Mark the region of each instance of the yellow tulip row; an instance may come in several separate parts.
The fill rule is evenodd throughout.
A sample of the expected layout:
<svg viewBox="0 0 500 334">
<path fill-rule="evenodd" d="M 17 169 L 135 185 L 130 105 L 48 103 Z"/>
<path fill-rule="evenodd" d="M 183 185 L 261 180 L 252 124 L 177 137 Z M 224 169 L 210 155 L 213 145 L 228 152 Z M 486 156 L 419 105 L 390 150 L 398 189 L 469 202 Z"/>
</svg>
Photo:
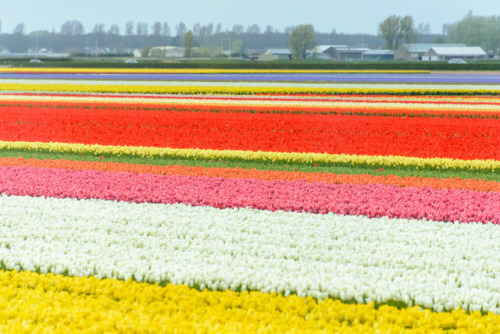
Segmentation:
<svg viewBox="0 0 500 334">
<path fill-rule="evenodd" d="M 398 167 L 427 168 L 446 170 L 485 170 L 494 172 L 500 170 L 500 160 L 465 160 L 446 158 L 421 158 L 415 157 L 393 156 L 350 155 L 346 154 L 269 152 L 255 151 L 230 150 L 190 149 L 181 149 L 154 147 L 114 146 L 60 143 L 26 142 L 20 142 L 0 141 L 0 150 L 20 150 L 32 152 L 40 151 L 49 152 L 93 154 L 94 155 L 133 156 L 154 159 L 165 157 L 170 157 L 197 160 L 233 160 L 263 162 L 275 162 L 332 165 L 360 165 Z"/>
<path fill-rule="evenodd" d="M 500 90 L 494 89 L 433 89 L 411 88 L 335 88 L 301 87 L 250 87 L 228 86 L 161 86 L 135 85 L 65 84 L 27 84 L 5 83 L 0 86 L 0 91 L 27 92 L 47 92 L 70 93 L 103 93 L 126 94 L 170 94 L 213 95 L 217 94 L 236 95 L 279 94 L 289 95 L 294 94 L 313 94 L 340 95 L 345 94 L 368 95 L 380 94 L 401 95 L 500 95 Z"/>
<path fill-rule="evenodd" d="M 0 73 L 5 72 L 29 72 L 52 73 L 139 73 L 184 73 L 188 74 L 235 73 L 248 73 L 253 74 L 264 73 L 384 73 L 405 74 L 409 73 L 414 74 L 428 74 L 431 72 L 427 70 L 335 70 L 307 69 L 228 69 L 206 68 L 160 68 L 156 69 L 150 68 L 26 68 L 13 67 L 9 68 L 0 68 Z"/>
<path fill-rule="evenodd" d="M 221 333 L 244 332 L 304 332 L 330 333 L 342 331 L 348 333 L 407 333 L 446 332 L 452 329 L 455 333 L 480 332 L 500 332 L 500 315 L 490 313 L 486 315 L 476 312 L 469 314 L 460 309 L 449 312 L 437 313 L 415 307 L 400 309 L 386 305 L 376 308 L 374 304 L 346 304 L 333 299 L 318 300 L 293 296 L 285 297 L 274 293 L 219 291 L 199 291 L 183 285 L 168 285 L 164 287 L 143 283 L 91 277 L 67 277 L 59 275 L 11 271 L 0 271 L 0 332 L 90 332 L 155 333 L 164 332 L 187 333 L 216 331 Z"/>
</svg>

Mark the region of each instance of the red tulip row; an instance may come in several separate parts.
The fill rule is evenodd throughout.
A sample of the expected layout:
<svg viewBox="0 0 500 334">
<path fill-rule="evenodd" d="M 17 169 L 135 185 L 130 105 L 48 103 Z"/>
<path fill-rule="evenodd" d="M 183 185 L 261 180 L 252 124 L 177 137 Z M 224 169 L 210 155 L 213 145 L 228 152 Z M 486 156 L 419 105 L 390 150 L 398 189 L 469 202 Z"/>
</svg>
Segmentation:
<svg viewBox="0 0 500 334">
<path fill-rule="evenodd" d="M 500 119 L 434 118 L 415 118 L 339 115 L 328 115 L 225 113 L 156 110 L 100 109 L 61 108 L 51 109 L 21 106 L 11 107 L 0 107 L 0 141 L 28 141 L 57 142 L 114 145 L 149 146 L 159 147 L 244 150 L 261 151 L 337 153 L 371 155 L 390 155 L 424 157 L 443 157 L 459 159 L 500 159 L 498 144 L 500 140 Z"/>
</svg>

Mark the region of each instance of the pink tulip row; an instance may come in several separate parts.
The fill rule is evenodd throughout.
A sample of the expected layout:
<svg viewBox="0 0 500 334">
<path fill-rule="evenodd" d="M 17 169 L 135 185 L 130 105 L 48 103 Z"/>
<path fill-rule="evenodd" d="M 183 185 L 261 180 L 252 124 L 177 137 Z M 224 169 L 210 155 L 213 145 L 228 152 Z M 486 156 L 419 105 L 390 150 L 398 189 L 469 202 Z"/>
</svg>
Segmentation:
<svg viewBox="0 0 500 334">
<path fill-rule="evenodd" d="M 220 208 L 231 208 L 246 207 L 274 211 L 278 210 L 317 213 L 331 213 L 354 215 L 363 215 L 369 217 L 381 217 L 469 222 L 491 222 L 500 224 L 500 192 L 482 192 L 459 189 L 409 188 L 376 184 L 363 185 L 343 184 L 309 183 L 305 181 L 271 181 L 252 179 L 218 178 L 185 176 L 169 176 L 149 174 L 119 173 L 84 170 L 65 170 L 54 168 L 22 167 L 4 167 L 0 168 L 0 192 L 9 195 L 54 197 L 59 198 L 98 199 L 144 203 L 179 203 Z"/>
</svg>

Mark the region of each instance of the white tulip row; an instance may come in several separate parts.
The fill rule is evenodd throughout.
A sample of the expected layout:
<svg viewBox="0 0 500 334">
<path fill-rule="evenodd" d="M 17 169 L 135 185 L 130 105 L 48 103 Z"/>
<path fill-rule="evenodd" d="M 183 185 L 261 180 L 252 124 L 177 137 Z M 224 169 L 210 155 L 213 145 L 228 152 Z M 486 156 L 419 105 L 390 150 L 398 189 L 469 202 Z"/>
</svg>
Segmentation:
<svg viewBox="0 0 500 334">
<path fill-rule="evenodd" d="M 0 84 L 52 84 L 75 85 L 101 85 L 152 86 L 175 86 L 238 87 L 283 87 L 288 88 L 292 87 L 317 88 L 371 88 L 375 89 L 379 88 L 392 89 L 449 89 L 454 90 L 458 89 L 473 90 L 500 90 L 500 85 L 496 84 L 425 84 L 383 83 L 327 83 L 295 82 L 268 82 L 228 81 L 174 81 L 164 80 L 160 81 L 150 80 L 79 80 L 57 79 L 0 79 Z"/>
<path fill-rule="evenodd" d="M 421 220 L 388 219 L 370 219 L 360 216 L 325 215 L 289 212 L 273 212 L 248 209 L 217 209 L 210 207 L 192 207 L 184 205 L 138 204 L 106 201 L 21 197 L 0 195 L 0 263 L 8 269 L 33 270 L 80 276 L 92 275 L 102 278 L 134 279 L 151 282 L 166 282 L 219 290 L 259 290 L 263 292 L 296 293 L 301 296 L 331 297 L 362 302 L 400 301 L 409 305 L 418 305 L 440 311 L 459 307 L 500 313 L 500 226 L 488 224 L 454 224 Z"/>
<path fill-rule="evenodd" d="M 182 104 L 183 106 L 196 105 L 234 106 L 257 107 L 295 107 L 312 108 L 316 107 L 320 108 L 355 108 L 359 109 L 380 108 L 394 108 L 436 110 L 443 111 L 448 110 L 457 111 L 500 111 L 500 105 L 488 104 L 479 104 L 475 105 L 465 104 L 450 104 L 445 101 L 442 103 L 422 104 L 422 103 L 379 102 L 375 104 L 369 101 L 356 101 L 328 100 L 324 99 L 317 101 L 300 101 L 275 98 L 263 100 L 256 99 L 252 100 L 248 98 L 242 99 L 228 99 L 224 97 L 213 96 L 209 99 L 198 98 L 194 99 L 190 96 L 174 96 L 168 99 L 163 98 L 139 97 L 108 96 L 104 97 L 82 95 L 84 96 L 48 95 L 30 95 L 2 94 L 0 97 L 2 101 L 14 101 L 57 102 L 106 103 L 163 104 Z"/>
</svg>

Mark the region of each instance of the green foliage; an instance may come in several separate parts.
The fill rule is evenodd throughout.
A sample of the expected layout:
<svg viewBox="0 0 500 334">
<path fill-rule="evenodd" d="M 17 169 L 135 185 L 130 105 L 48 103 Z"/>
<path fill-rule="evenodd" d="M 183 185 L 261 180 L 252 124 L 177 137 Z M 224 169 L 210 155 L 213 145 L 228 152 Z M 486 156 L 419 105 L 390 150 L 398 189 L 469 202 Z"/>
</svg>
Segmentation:
<svg viewBox="0 0 500 334">
<path fill-rule="evenodd" d="M 184 44 L 185 52 L 184 56 L 186 57 L 190 57 L 191 56 L 191 52 L 194 45 L 194 36 L 192 32 L 193 31 L 189 31 L 185 33 L 184 38 Z"/>
<path fill-rule="evenodd" d="M 314 43 L 314 30 L 313 25 L 307 24 L 305 25 L 300 25 L 294 28 L 293 29 L 290 36 L 289 41 L 290 50 L 293 56 L 299 58 L 305 58 L 306 50 L 311 47 Z"/>
<path fill-rule="evenodd" d="M 144 46 L 141 52 L 141 56 L 144 58 L 148 57 L 149 56 L 150 48 L 147 44 L 146 46 Z"/>
<path fill-rule="evenodd" d="M 235 54 L 240 55 L 242 54 L 243 46 L 244 44 L 242 40 L 235 40 L 237 41 L 233 41 L 231 47 L 231 51 Z"/>
<path fill-rule="evenodd" d="M 40 67 L 49 67 L 53 68 L 62 67 L 85 68 L 128 68 L 132 67 L 141 68 L 182 68 L 201 69 L 205 68 L 210 69 L 271 69 L 275 70 L 284 69 L 313 69 L 336 70 L 451 70 L 492 71 L 500 71 L 500 61 L 489 60 L 472 62 L 465 64 L 449 64 L 446 62 L 414 62 L 391 61 L 383 62 L 377 61 L 373 62 L 363 61 L 330 61 L 312 58 L 264 62 L 231 60 L 218 58 L 213 58 L 205 60 L 182 60 L 167 62 L 147 58 L 136 64 L 124 64 L 125 58 L 91 57 L 82 57 L 80 58 L 69 58 L 65 59 L 53 58 L 44 58 L 44 63 Z M 29 63 L 30 58 L 0 58 L 0 64 L 17 67 L 21 66 L 26 67 L 35 67 L 33 63 Z"/>
<path fill-rule="evenodd" d="M 422 169 L 410 166 L 406 167 L 396 167 L 377 165 L 352 165 L 339 163 L 334 165 L 326 164 L 325 165 L 319 164 L 314 165 L 310 163 L 297 163 L 265 161 L 244 161 L 236 159 L 218 160 L 200 160 L 185 158 L 172 157 L 152 158 L 122 155 L 118 156 L 112 155 L 103 155 L 102 157 L 87 153 L 82 154 L 72 153 L 49 152 L 43 151 L 33 152 L 22 150 L 0 150 L 0 157 L 22 157 L 28 159 L 35 159 L 44 160 L 49 159 L 60 160 L 114 162 L 148 165 L 167 166 L 173 166 L 178 165 L 187 166 L 220 167 L 264 170 L 293 171 L 304 172 L 344 174 L 357 175 L 361 174 L 374 175 L 391 175 L 403 177 L 408 176 L 432 178 L 449 178 L 476 179 L 498 181 L 498 173 L 481 170 L 472 171 L 468 170 L 441 170 L 430 167 Z"/>
<path fill-rule="evenodd" d="M 447 40 L 452 43 L 464 43 L 470 46 L 480 46 L 487 51 L 495 51 L 499 53 L 496 49 L 500 48 L 500 16 L 477 16 L 467 15 L 465 18 L 449 27 L 448 32 Z"/>
<path fill-rule="evenodd" d="M 210 48 L 208 47 L 200 47 L 195 51 L 193 51 L 193 55 L 196 57 L 210 57 Z"/>
<path fill-rule="evenodd" d="M 437 37 L 434 41 L 434 43 L 439 44 L 443 44 L 444 42 L 443 38 L 441 37 Z"/>
<path fill-rule="evenodd" d="M 395 15 L 391 15 L 379 24 L 378 34 L 385 39 L 387 49 L 395 50 L 403 43 L 411 43 L 416 41 L 417 34 L 413 19 L 411 16 L 407 16 L 401 17 Z"/>
</svg>

